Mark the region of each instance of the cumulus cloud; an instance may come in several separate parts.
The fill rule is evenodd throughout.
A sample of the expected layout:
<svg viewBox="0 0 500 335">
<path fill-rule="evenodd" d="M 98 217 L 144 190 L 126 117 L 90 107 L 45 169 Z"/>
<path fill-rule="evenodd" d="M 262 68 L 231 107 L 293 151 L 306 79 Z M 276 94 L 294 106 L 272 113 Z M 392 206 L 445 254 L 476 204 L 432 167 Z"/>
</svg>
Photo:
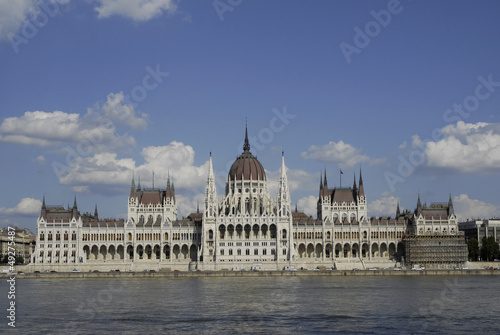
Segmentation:
<svg viewBox="0 0 500 335">
<path fill-rule="evenodd" d="M 135 0 L 95 0 L 99 3 L 95 8 L 99 18 L 106 18 L 115 15 L 117 15 L 129 18 L 135 21 L 146 21 L 155 17 L 161 16 L 165 12 L 170 15 L 176 12 L 177 6 L 176 1 L 172 0 L 143 0 L 139 1 Z"/>
<path fill-rule="evenodd" d="M 309 216 L 311 216 L 316 217 L 317 213 L 317 204 L 318 198 L 314 196 L 310 195 L 311 196 L 304 197 L 298 200 L 297 202 L 297 206 L 299 211 L 302 211 Z"/>
<path fill-rule="evenodd" d="M 135 140 L 131 135 L 118 133 L 118 125 L 122 124 L 133 130 L 145 128 L 147 123 L 147 114 L 137 113 L 131 105 L 124 103 L 123 92 L 109 94 L 105 103 L 101 106 L 97 104 L 88 110 L 86 114 L 82 116 L 76 113 L 66 113 L 62 111 L 45 112 L 41 111 L 27 111 L 22 116 L 5 118 L 0 125 L 0 141 L 11 143 L 49 147 L 69 145 L 71 150 L 77 152 L 79 156 L 87 156 L 91 153 L 109 150 L 120 150 L 135 145 Z"/>
<path fill-rule="evenodd" d="M 45 11 L 50 7 L 50 13 L 53 13 L 57 8 L 58 10 L 60 4 L 65 4 L 69 2 L 69 0 L 48 0 L 44 1 L 34 0 L 20 0 L 10 1 L 6 0 L 4 1 L 0 1 L 0 40 L 10 38 L 13 34 L 17 34 L 22 27 L 24 23 L 29 21 L 41 11 Z"/>
<path fill-rule="evenodd" d="M 42 201 L 38 199 L 30 198 L 23 198 L 16 206 L 12 208 L 8 208 L 0 207 L 0 214 L 11 215 L 31 215 L 39 213 L 41 209 Z"/>
<path fill-rule="evenodd" d="M 306 159 L 314 159 L 326 162 L 334 162 L 338 163 L 340 168 L 350 168 L 358 164 L 367 162 L 371 165 L 383 163 L 386 160 L 371 158 L 361 152 L 363 151 L 341 140 L 337 142 L 330 141 L 328 144 L 321 146 L 317 146 L 313 145 L 309 147 L 307 152 L 303 152 L 301 156 Z"/>
<path fill-rule="evenodd" d="M 190 197 L 182 195 L 176 195 L 176 199 L 178 212 L 178 218 L 186 217 L 190 214 L 197 211 L 198 205 L 201 213 L 203 210 L 203 194 L 200 194 L 193 197 Z"/>
<path fill-rule="evenodd" d="M 467 194 L 461 194 L 453 198 L 453 203 L 456 214 L 460 221 L 468 219 L 488 219 L 500 216 L 500 206 L 474 199 L 469 198 Z"/>
<path fill-rule="evenodd" d="M 314 182 L 315 180 L 319 180 L 319 178 L 315 178 L 315 175 L 302 170 L 296 170 L 290 169 L 286 166 L 286 171 L 289 190 L 292 195 L 295 191 L 311 189 L 318 187 L 319 184 Z M 268 184 L 269 190 L 271 197 L 275 197 L 277 195 L 279 182 L 281 173 L 280 169 L 274 171 L 266 171 L 266 175 L 268 180 Z"/>
<path fill-rule="evenodd" d="M 399 203 L 399 198 L 395 197 L 391 195 L 387 195 L 383 194 L 381 197 L 375 200 L 368 203 L 368 215 L 371 217 L 380 217 L 384 216 L 391 217 L 395 217 L 398 201 Z M 400 206 L 400 210 L 403 211 L 403 210 Z"/>
<path fill-rule="evenodd" d="M 155 187 L 165 187 L 169 177 L 174 183 L 176 189 L 188 189 L 195 195 L 204 192 L 205 183 L 208 171 L 208 161 L 200 166 L 194 165 L 194 157 L 195 153 L 192 147 L 179 142 L 174 141 L 164 146 L 151 146 L 144 148 L 141 153 L 144 160 L 141 164 L 130 158 L 119 158 L 116 153 L 103 152 L 87 157 L 81 157 L 73 164 L 62 167 L 56 170 L 61 184 L 73 186 L 73 190 L 85 192 L 99 190 L 107 186 L 116 186 L 117 192 L 123 192 L 118 187 L 129 184 L 133 173 L 137 183 L 140 179 L 142 187 L 151 187 L 153 171 L 155 175 Z"/>
<path fill-rule="evenodd" d="M 66 166 L 55 172 L 57 173 L 61 184 L 76 186 L 84 186 L 89 184 L 108 185 L 117 185 L 124 184 L 130 181 L 131 173 L 136 165 L 132 158 L 117 159 L 117 153 L 99 153 L 88 157 L 81 157 L 75 164 Z"/>
<path fill-rule="evenodd" d="M 110 120 L 115 123 L 123 124 L 129 126 L 132 130 L 145 129 L 147 125 L 148 119 L 147 114 L 135 111 L 134 107 L 130 104 L 125 103 L 125 98 L 123 92 L 111 93 L 107 96 L 106 102 L 100 107 L 98 103 L 93 108 L 89 108 L 87 112 L 87 117 L 95 116 L 102 121 L 106 119 Z"/>
<path fill-rule="evenodd" d="M 500 170 L 500 124 L 493 124 L 481 122 L 474 124 L 469 124 L 461 121 L 454 125 L 448 125 L 442 129 L 443 138 L 438 141 L 432 141 L 422 144 L 428 167 L 451 169 L 463 173 L 498 173 Z"/>
</svg>

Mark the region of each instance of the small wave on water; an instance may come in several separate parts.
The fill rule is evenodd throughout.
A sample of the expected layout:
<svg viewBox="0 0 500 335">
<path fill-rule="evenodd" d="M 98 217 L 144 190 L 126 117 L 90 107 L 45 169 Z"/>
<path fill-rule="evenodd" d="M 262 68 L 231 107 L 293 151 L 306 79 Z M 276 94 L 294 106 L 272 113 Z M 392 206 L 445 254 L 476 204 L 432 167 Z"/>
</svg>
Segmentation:
<svg viewBox="0 0 500 335">
<path fill-rule="evenodd" d="M 353 280 L 346 278 L 311 277 L 306 280 L 297 280 L 291 277 L 275 278 L 225 280 L 217 278 L 170 280 L 131 279 L 117 286 L 110 286 L 110 281 L 103 279 L 62 280 L 57 282 L 57 288 L 42 281 L 27 279 L 20 281 L 16 295 L 18 323 L 16 328 L 24 334 L 48 333 L 55 334 L 156 333 L 246 334 L 330 333 L 335 332 L 345 334 L 464 334 L 468 333 L 498 334 L 496 327 L 500 322 L 500 302 L 496 297 L 500 296 L 500 285 L 496 285 L 496 279 L 470 276 L 454 280 L 447 278 L 406 279 L 383 277 L 357 278 Z M 483 287 L 486 289 L 464 289 L 472 286 Z M 0 309 L 7 308 L 1 300 Z"/>
</svg>

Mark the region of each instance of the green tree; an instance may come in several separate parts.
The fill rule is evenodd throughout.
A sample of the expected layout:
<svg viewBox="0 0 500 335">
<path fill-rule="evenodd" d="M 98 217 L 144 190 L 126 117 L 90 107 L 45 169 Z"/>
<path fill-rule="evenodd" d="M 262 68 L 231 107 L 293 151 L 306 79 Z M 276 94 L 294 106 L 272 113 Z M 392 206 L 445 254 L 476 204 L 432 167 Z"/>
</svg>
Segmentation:
<svg viewBox="0 0 500 335">
<path fill-rule="evenodd" d="M 468 250 L 468 257 L 469 261 L 476 261 L 478 260 L 479 252 L 479 245 L 478 240 L 474 238 L 470 238 L 467 242 Z"/>
<path fill-rule="evenodd" d="M 24 258 L 21 256 L 17 256 L 15 259 L 15 264 L 24 264 Z"/>
<path fill-rule="evenodd" d="M 481 240 L 482 244 L 480 251 L 480 255 L 482 260 L 485 261 L 492 261 L 496 259 L 500 258 L 500 249 L 499 245 L 495 240 L 493 236 L 489 236 L 491 237 L 483 237 L 482 242 Z"/>
</svg>

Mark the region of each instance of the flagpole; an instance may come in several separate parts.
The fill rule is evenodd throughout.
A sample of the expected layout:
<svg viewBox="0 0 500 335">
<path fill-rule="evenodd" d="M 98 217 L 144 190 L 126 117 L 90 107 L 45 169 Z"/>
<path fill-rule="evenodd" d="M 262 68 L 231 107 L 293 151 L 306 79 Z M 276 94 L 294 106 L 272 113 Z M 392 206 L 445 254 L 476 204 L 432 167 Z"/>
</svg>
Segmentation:
<svg viewBox="0 0 500 335">
<path fill-rule="evenodd" d="M 342 170 L 340 168 L 339 170 L 340 174 L 339 172 L 340 178 L 340 188 L 342 188 L 341 183 Z"/>
</svg>

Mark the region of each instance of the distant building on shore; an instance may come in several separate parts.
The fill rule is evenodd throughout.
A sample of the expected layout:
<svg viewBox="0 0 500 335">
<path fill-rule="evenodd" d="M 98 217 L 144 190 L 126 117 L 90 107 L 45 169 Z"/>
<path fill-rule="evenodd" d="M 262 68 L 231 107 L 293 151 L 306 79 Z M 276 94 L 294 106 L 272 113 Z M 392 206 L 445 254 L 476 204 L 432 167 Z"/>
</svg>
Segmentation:
<svg viewBox="0 0 500 335">
<path fill-rule="evenodd" d="M 273 198 L 269 192 L 267 175 L 262 165 L 251 152 L 246 130 L 243 151 L 229 169 L 224 196 L 217 195 L 211 154 L 209 160 L 203 207 L 182 220 L 177 219 L 177 205 L 174 183 L 169 178 L 165 189 L 146 189 L 132 179 L 127 205 L 127 220 L 99 220 L 97 205 L 93 215 L 80 215 L 75 197 L 73 208 L 46 206 L 44 197 L 40 216 L 37 221 L 37 239 L 36 250 L 31 259 L 34 268 L 67 270 L 73 268 L 127 271 L 160 270 L 235 270 L 257 268 L 268 270 L 279 270 L 291 266 L 308 269 L 328 267 L 348 268 L 369 266 L 388 267 L 405 259 L 405 236 L 411 234 L 419 236 L 440 235 L 459 236 L 457 223 L 450 203 L 447 208 L 422 208 L 419 198 L 416 212 L 400 214 L 398 205 L 395 218 L 369 218 L 361 169 L 358 180 L 354 179 L 352 187 L 328 188 L 326 170 L 320 181 L 316 220 L 292 208 L 284 155 L 282 155 L 277 194 Z"/>
<path fill-rule="evenodd" d="M 468 220 L 463 222 L 459 222 L 459 230 L 464 232 L 466 241 L 471 238 L 475 238 L 481 246 L 481 242 L 484 237 L 494 237 L 496 243 L 500 242 L 500 219 L 491 219 L 487 220 Z"/>
<path fill-rule="evenodd" d="M 6 228 L 0 228 L 0 263 L 8 253 L 13 250 L 8 248 L 10 247 L 15 249 L 15 257 L 23 257 L 24 262 L 28 263 L 35 248 L 36 237 L 34 233 L 27 229 L 22 229 L 16 228 L 15 231 L 14 239 L 10 239 L 12 235 L 9 235 L 9 230 Z M 15 244 L 9 243 L 13 241 Z"/>
</svg>

